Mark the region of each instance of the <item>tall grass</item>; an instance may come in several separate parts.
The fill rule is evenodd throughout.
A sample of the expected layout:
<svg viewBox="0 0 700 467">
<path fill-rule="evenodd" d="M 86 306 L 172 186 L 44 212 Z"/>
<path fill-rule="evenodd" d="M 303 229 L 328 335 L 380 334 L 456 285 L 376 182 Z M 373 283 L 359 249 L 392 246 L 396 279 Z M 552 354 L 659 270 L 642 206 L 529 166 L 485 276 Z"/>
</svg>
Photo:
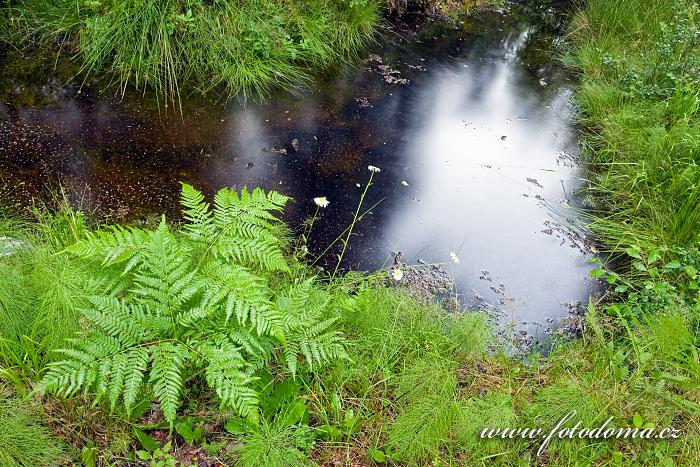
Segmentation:
<svg viewBox="0 0 700 467">
<path fill-rule="evenodd" d="M 582 71 L 578 98 L 582 124 L 586 130 L 585 151 L 592 164 L 591 191 L 598 210 L 591 226 L 612 251 L 619 251 L 634 243 L 651 248 L 663 245 L 689 247 L 697 244 L 700 230 L 700 121 L 700 9 L 695 1 L 630 1 L 591 0 L 575 18 L 571 35 L 573 46 L 565 60 Z"/>
<path fill-rule="evenodd" d="M 16 22 L 22 25 L 24 38 L 55 44 L 63 51 L 75 54 L 82 61 L 85 72 L 110 72 L 122 87 L 132 84 L 138 88 L 150 87 L 160 95 L 175 98 L 185 86 L 203 91 L 221 88 L 230 95 L 240 94 L 247 96 L 268 92 L 273 86 L 286 86 L 308 80 L 311 68 L 327 67 L 350 59 L 371 39 L 379 20 L 379 7 L 375 0 L 344 1 L 326 0 L 291 1 L 257 0 L 230 1 L 178 0 L 123 0 L 111 2 L 76 2 L 72 0 L 27 0 L 12 10 Z"/>
<path fill-rule="evenodd" d="M 27 467 L 57 465 L 61 465 L 68 460 L 63 453 L 63 449 L 42 424 L 40 414 L 25 402 L 17 398 L 4 396 L 0 402 L 0 465 L 8 467 Z"/>
<path fill-rule="evenodd" d="M 700 382 L 693 332 L 697 332 L 697 320 L 680 315 L 652 314 L 641 320 L 623 317 L 612 318 L 589 307 L 583 339 L 559 343 L 546 359 L 532 359 L 529 364 L 496 353 L 483 353 L 486 345 L 496 343 L 479 314 L 447 315 L 437 307 L 416 302 L 400 291 L 389 289 L 367 289 L 348 302 L 341 316 L 342 327 L 351 345 L 352 362 L 330 367 L 309 387 L 312 417 L 342 433 L 337 439 L 316 445 L 315 459 L 343 459 L 346 464 L 364 464 L 377 459 L 377 451 L 392 465 L 631 465 L 684 465 L 700 457 L 697 392 Z M 661 443 L 620 440 L 558 439 L 551 442 L 541 456 L 536 455 L 542 439 L 480 439 L 483 428 L 541 427 L 548 432 L 571 410 L 577 410 L 576 418 L 565 426 L 597 427 L 613 416 L 612 427 L 633 427 L 633 418 L 658 427 L 672 426 L 684 434 L 677 439 Z"/>
<path fill-rule="evenodd" d="M 22 242 L 22 246 L 6 256 L 0 256 L 0 312 L 4 318 L 0 321 L 0 366 L 3 378 L 16 382 L 19 389 L 24 384 L 36 382 L 43 372 L 46 363 L 52 358 L 52 350 L 57 348 L 80 327 L 79 310 L 84 303 L 84 296 L 90 288 L 92 272 L 61 255 L 55 255 L 65 246 L 75 241 L 78 232 L 84 232 L 85 227 L 79 214 L 66 207 L 63 211 L 53 214 L 36 210 L 42 221 L 33 224 L 13 219 L 0 219 L 0 237 Z"/>
</svg>

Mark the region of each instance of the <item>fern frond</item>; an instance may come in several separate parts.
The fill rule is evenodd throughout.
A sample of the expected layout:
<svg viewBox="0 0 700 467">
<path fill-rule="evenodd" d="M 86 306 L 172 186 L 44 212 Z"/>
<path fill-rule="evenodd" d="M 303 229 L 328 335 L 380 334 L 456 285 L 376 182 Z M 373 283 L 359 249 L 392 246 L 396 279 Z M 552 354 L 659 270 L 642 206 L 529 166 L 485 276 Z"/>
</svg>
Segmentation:
<svg viewBox="0 0 700 467">
<path fill-rule="evenodd" d="M 197 327 L 201 321 L 213 314 L 215 309 L 211 307 L 199 305 L 191 308 L 179 314 L 177 318 L 176 325 L 187 327 Z"/>
<path fill-rule="evenodd" d="M 244 188 L 239 196 L 234 190 L 222 189 L 214 197 L 214 221 L 218 230 L 216 239 L 212 245 L 215 255 L 241 263 L 253 265 L 261 269 L 272 271 L 276 270 L 285 271 L 289 270 L 282 253 L 283 241 L 283 225 L 270 211 L 281 211 L 288 198 L 274 192 L 267 193 L 257 188 L 251 193 Z"/>
<path fill-rule="evenodd" d="M 283 352 L 288 368 L 294 375 L 297 369 L 299 355 L 303 356 L 306 365 L 311 369 L 332 360 L 348 357 L 342 338 L 333 326 L 338 317 L 323 319 L 328 315 L 327 308 L 330 301 L 329 295 L 315 287 L 314 278 L 310 278 L 295 285 L 290 286 L 288 290 L 277 298 L 277 306 L 284 317 L 285 335 L 287 339 L 287 345 Z"/>
<path fill-rule="evenodd" d="M 132 349 L 127 353 L 128 363 L 124 376 L 123 395 L 123 402 L 129 416 L 139 394 L 150 358 L 150 353 L 148 348 L 142 347 L 137 347 Z"/>
<path fill-rule="evenodd" d="M 174 344 L 170 342 L 164 342 L 154 346 L 152 350 L 152 367 L 150 373 L 150 382 L 152 383 L 155 396 L 160 402 L 162 411 L 167 421 L 172 424 L 175 419 L 183 384 L 182 377 L 182 371 L 189 352 L 183 346 Z"/>
<path fill-rule="evenodd" d="M 210 263 L 204 272 L 207 278 L 207 289 L 205 293 L 205 302 L 210 306 L 221 306 L 225 313 L 225 323 L 234 315 L 240 326 L 252 325 L 259 335 L 281 332 L 282 326 L 282 320 L 270 299 L 272 293 L 267 284 L 267 280 L 254 274 L 244 267 L 215 261 Z"/>
<path fill-rule="evenodd" d="M 275 238 L 262 234 L 255 237 L 248 238 L 240 237 L 225 237 L 220 239 L 212 249 L 216 257 L 223 258 L 230 261 L 251 265 L 263 270 L 288 272 L 289 268 L 280 247 L 280 242 Z"/>
<path fill-rule="evenodd" d="M 298 365 L 298 361 L 299 347 L 297 343 L 293 341 L 287 343 L 283 350 L 284 359 L 288 369 L 292 375 L 292 378 L 296 376 Z"/>
<path fill-rule="evenodd" d="M 64 250 L 83 259 L 99 259 L 103 267 L 129 260 L 132 268 L 138 263 L 132 260 L 137 258 L 149 236 L 150 232 L 146 230 L 132 227 L 126 228 L 114 224 L 106 230 L 85 233 L 85 239 L 68 247 Z"/>
<path fill-rule="evenodd" d="M 50 363 L 48 370 L 37 387 L 38 391 L 54 392 L 69 397 L 73 395 L 83 387 L 89 366 L 78 360 L 64 360 Z"/>
<path fill-rule="evenodd" d="M 281 352 L 289 370 L 295 375 L 302 361 L 312 369 L 332 359 L 347 357 L 341 336 L 334 330 L 334 319 L 329 319 L 329 295 L 311 279 L 289 287 L 282 293 L 273 290 L 268 282 L 289 279 L 269 272 L 290 272 L 284 253 L 287 229 L 274 214 L 281 211 L 288 198 L 277 193 L 243 189 L 241 193 L 225 189 L 216 194 L 212 208 L 201 193 L 189 185 L 183 184 L 181 198 L 186 223 L 179 234 L 170 230 L 164 218 L 156 229 L 148 230 L 115 226 L 87 236 L 85 240 L 70 247 L 66 250 L 84 259 L 98 260 L 103 264 L 102 277 L 91 285 L 83 314 L 89 325 L 89 333 L 71 341 L 68 348 L 61 350 L 62 360 L 51 364 L 39 388 L 70 396 L 81 390 L 107 400 L 112 411 L 121 400 L 128 414 L 145 388 L 151 389 L 169 423 L 174 421 L 181 401 L 185 368 L 202 369 L 207 382 L 220 398 L 222 406 L 231 408 L 243 416 L 255 420 L 259 413 L 257 392 L 252 387 L 255 373 Z"/>
<path fill-rule="evenodd" d="M 276 303 L 284 319 L 285 329 L 290 329 L 296 327 L 313 324 L 317 320 L 322 318 L 330 301 L 330 296 L 326 293 L 318 290 L 316 286 L 315 277 L 311 277 L 297 284 L 292 285 L 283 293 L 278 296 Z"/>
<path fill-rule="evenodd" d="M 123 392 L 127 373 L 129 368 L 130 359 L 124 352 L 119 354 L 115 355 L 111 362 L 109 370 L 110 372 L 110 379 L 109 384 L 104 384 L 104 392 L 106 393 L 110 403 L 110 410 L 114 410 L 119 399 Z"/>
<path fill-rule="evenodd" d="M 208 345 L 205 349 L 205 354 L 208 361 L 206 372 L 206 381 L 216 392 L 221 401 L 221 406 L 230 408 L 236 411 L 241 415 L 252 420 L 258 420 L 258 396 L 256 391 L 249 386 L 255 379 L 245 371 L 247 363 L 243 358 L 238 348 L 231 343 L 220 342 L 216 345 Z"/>
<path fill-rule="evenodd" d="M 215 212 L 215 219 L 220 227 L 228 225 L 234 221 L 238 221 L 255 225 L 270 227 L 279 220 L 269 211 L 281 211 L 289 198 L 273 191 L 267 192 L 257 187 L 250 193 L 245 186 L 241 192 L 240 196 L 233 190 L 223 189 L 218 191 L 214 198 Z"/>
<path fill-rule="evenodd" d="M 273 351 L 273 347 L 268 339 L 260 338 L 249 333 L 238 330 L 229 333 L 228 336 L 231 342 L 245 350 L 250 356 L 258 356 L 264 359 L 267 359 Z"/>
<path fill-rule="evenodd" d="M 313 370 L 314 364 L 319 365 L 332 360 L 348 357 L 341 338 L 338 332 L 331 329 L 333 324 L 337 318 L 332 318 L 316 324 L 309 329 L 304 329 L 298 336 L 298 347 L 300 352 L 305 358 L 309 369 Z"/>
<path fill-rule="evenodd" d="M 214 237 L 215 227 L 209 203 L 205 203 L 203 194 L 190 185 L 185 183 L 181 183 L 182 188 L 180 201 L 183 208 L 183 216 L 188 222 L 184 227 L 185 234 L 194 242 L 202 244 L 211 240 Z"/>
<path fill-rule="evenodd" d="M 189 247 L 180 243 L 162 222 L 158 229 L 151 233 L 148 242 L 143 248 L 144 263 L 134 275 L 134 285 L 132 292 L 138 300 L 148 303 L 155 310 L 173 316 L 181 311 L 181 306 L 200 291 L 204 285 L 193 268 Z"/>
<path fill-rule="evenodd" d="M 109 336 L 116 338 L 125 347 L 135 345 L 147 339 L 150 335 L 144 325 L 144 319 L 147 314 L 140 305 L 128 306 L 125 301 L 112 297 L 96 296 L 92 296 L 87 299 L 95 307 L 82 310 L 83 316 L 94 326 Z"/>
</svg>

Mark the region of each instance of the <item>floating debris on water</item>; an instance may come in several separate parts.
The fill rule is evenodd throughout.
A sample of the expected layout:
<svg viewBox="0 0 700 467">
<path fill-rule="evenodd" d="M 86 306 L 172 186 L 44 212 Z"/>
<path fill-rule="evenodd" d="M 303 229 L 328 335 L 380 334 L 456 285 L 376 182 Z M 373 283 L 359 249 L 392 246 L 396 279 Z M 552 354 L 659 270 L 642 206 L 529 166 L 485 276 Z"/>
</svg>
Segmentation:
<svg viewBox="0 0 700 467">
<path fill-rule="evenodd" d="M 355 98 L 355 101 L 358 103 L 358 107 L 361 108 L 366 108 L 371 107 L 371 105 L 369 101 L 366 97 L 357 97 L 359 98 Z"/>
<path fill-rule="evenodd" d="M 538 181 L 537 179 L 533 178 L 526 178 L 526 181 L 530 183 L 535 185 L 540 188 L 544 188 Z"/>
</svg>

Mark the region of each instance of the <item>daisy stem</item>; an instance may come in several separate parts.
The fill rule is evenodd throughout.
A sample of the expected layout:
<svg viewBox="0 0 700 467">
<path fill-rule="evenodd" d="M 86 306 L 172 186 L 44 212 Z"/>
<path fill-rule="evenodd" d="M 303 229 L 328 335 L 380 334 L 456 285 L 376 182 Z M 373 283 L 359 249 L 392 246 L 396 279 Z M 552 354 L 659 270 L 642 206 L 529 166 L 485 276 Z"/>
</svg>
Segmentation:
<svg viewBox="0 0 700 467">
<path fill-rule="evenodd" d="M 324 251 L 319 254 L 316 258 L 310 265 L 310 267 L 315 266 L 318 261 L 332 248 L 351 227 L 352 226 L 345 227 L 345 229 L 335 240 L 328 245 Z M 361 221 L 364 216 L 386 199 L 387 198 L 383 198 L 362 213 L 358 218 L 358 222 Z"/>
<path fill-rule="evenodd" d="M 354 226 L 357 222 L 360 210 L 367 192 L 372 183 L 374 171 L 370 171 L 370 177 L 368 182 L 366 185 L 354 214 L 353 220 L 350 226 L 346 237 L 343 241 L 343 248 L 338 258 L 338 261 L 331 277 L 331 280 L 333 280 L 338 270 L 343 258 L 353 231 Z"/>
<path fill-rule="evenodd" d="M 314 224 L 317 218 L 320 208 L 321 207 L 317 205 L 315 212 L 308 228 L 308 233 L 306 230 L 304 236 L 307 246 L 309 243 L 309 238 Z"/>
</svg>

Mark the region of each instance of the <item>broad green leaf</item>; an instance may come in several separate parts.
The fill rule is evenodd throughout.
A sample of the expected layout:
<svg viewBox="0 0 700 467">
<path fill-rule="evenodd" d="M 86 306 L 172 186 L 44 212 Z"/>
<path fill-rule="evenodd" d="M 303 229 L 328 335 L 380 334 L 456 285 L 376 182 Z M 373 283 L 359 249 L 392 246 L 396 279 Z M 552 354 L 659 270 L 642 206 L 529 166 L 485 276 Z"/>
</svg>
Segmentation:
<svg viewBox="0 0 700 467">
<path fill-rule="evenodd" d="M 598 279 L 604 275 L 605 275 L 605 270 L 601 268 L 597 268 L 590 271 L 590 276 L 596 279 Z"/>
<path fill-rule="evenodd" d="M 369 458 L 375 462 L 379 463 L 383 463 L 386 462 L 386 457 L 385 453 L 381 450 L 373 448 L 368 448 L 368 454 Z"/>
<path fill-rule="evenodd" d="M 642 416 L 638 413 L 635 413 L 632 420 L 635 428 L 641 428 L 643 424 L 643 420 Z"/>
<path fill-rule="evenodd" d="M 190 445 L 193 443 L 194 439 L 194 429 L 193 431 L 194 426 L 192 421 L 186 421 L 188 422 L 176 423 L 175 425 L 175 429 L 178 434 L 183 437 L 186 443 Z"/>
<path fill-rule="evenodd" d="M 633 258 L 637 259 L 641 259 L 641 254 L 639 250 L 635 247 L 630 247 L 626 249 L 626 251 L 627 255 Z"/>
<path fill-rule="evenodd" d="M 280 413 L 283 426 L 290 426 L 298 424 L 302 422 L 307 411 L 307 409 L 302 400 L 298 399 L 291 402 L 282 408 Z"/>
<path fill-rule="evenodd" d="M 243 420 L 239 418 L 232 418 L 225 424 L 224 428 L 228 433 L 236 435 L 243 434 L 250 432 L 250 425 Z"/>
<path fill-rule="evenodd" d="M 154 451 L 160 447 L 160 443 L 154 439 L 154 438 L 147 434 L 142 430 L 134 426 L 133 431 L 134 435 L 139 442 L 143 448 L 149 451 Z"/>
<path fill-rule="evenodd" d="M 316 431 L 318 437 L 325 440 L 338 439 L 342 437 L 342 431 L 336 427 L 326 424 L 317 428 Z"/>
<path fill-rule="evenodd" d="M 278 410 L 283 403 L 294 398 L 300 392 L 301 386 L 299 382 L 292 379 L 288 379 L 276 385 L 268 400 L 260 401 L 264 412 L 270 416 L 273 416 Z"/>
<path fill-rule="evenodd" d="M 81 451 L 81 460 L 84 467 L 96 467 L 97 463 L 98 449 L 94 446 L 84 446 Z"/>
<path fill-rule="evenodd" d="M 652 264 L 661 259 L 661 255 L 658 251 L 654 251 L 649 254 L 648 264 Z"/>
</svg>

